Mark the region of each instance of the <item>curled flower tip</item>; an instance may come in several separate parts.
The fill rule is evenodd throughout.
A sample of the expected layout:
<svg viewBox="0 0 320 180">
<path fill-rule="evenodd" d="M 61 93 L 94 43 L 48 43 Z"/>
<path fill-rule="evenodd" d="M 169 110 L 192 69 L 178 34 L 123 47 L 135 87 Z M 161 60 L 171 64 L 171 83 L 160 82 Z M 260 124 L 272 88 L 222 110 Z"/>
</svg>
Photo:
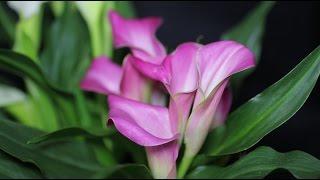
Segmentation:
<svg viewBox="0 0 320 180">
<path fill-rule="evenodd" d="M 156 37 L 155 34 L 158 28 L 162 23 L 162 19 L 158 17 L 152 17 L 137 19 L 126 19 L 122 17 L 115 11 L 109 11 L 108 17 L 111 24 L 114 41 L 114 43 L 117 48 L 126 47 L 130 48 L 134 56 L 146 61 L 154 62 L 160 64 L 165 56 L 166 56 L 166 52 L 164 47 Z"/>
</svg>

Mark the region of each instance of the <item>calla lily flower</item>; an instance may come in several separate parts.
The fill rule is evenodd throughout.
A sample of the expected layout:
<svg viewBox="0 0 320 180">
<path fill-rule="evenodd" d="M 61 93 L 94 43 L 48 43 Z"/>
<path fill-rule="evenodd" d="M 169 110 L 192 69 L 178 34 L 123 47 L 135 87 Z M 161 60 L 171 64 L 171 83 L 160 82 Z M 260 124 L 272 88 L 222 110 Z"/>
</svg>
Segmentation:
<svg viewBox="0 0 320 180">
<path fill-rule="evenodd" d="M 166 57 L 163 61 L 161 65 L 159 65 L 136 58 L 133 58 L 133 63 L 137 69 L 145 75 L 151 78 L 162 82 L 167 89 L 170 95 L 169 111 L 172 119 L 176 119 L 179 123 L 177 123 L 180 133 L 183 134 L 186 122 L 188 118 L 190 109 L 198 86 L 199 74 L 197 68 L 196 61 L 197 53 L 201 45 L 196 43 L 184 43 L 177 47 L 175 51 Z"/>
<path fill-rule="evenodd" d="M 110 56 L 112 53 L 112 40 L 111 28 L 109 24 L 109 22 L 104 22 L 106 21 L 105 16 L 106 16 L 108 11 L 113 8 L 115 7 L 116 2 L 112 1 L 75 1 L 75 3 L 88 26 L 89 31 L 91 39 L 92 50 L 94 55 L 97 56 L 102 55 L 102 54 Z"/>
<path fill-rule="evenodd" d="M 17 12 L 19 16 L 19 20 L 17 23 L 15 33 L 15 37 L 14 50 L 18 52 L 22 53 L 29 57 L 34 61 L 38 61 L 38 49 L 40 45 L 41 31 L 41 23 L 42 15 L 41 6 L 45 1 L 8 1 L 8 6 Z M 26 46 L 26 42 L 29 44 Z"/>
<path fill-rule="evenodd" d="M 8 6 L 10 7 L 19 13 L 20 16 L 26 19 L 39 12 L 41 4 L 47 1 L 8 1 Z"/>
<path fill-rule="evenodd" d="M 106 58 L 97 58 L 92 64 L 81 85 L 84 89 L 101 93 L 108 95 L 108 101 L 110 109 L 109 117 L 119 132 L 134 142 L 146 148 L 149 165 L 155 178 L 176 178 L 176 161 L 180 144 L 183 138 L 186 145 L 185 158 L 192 159 L 199 151 L 209 131 L 213 128 L 223 123 L 231 106 L 232 96 L 228 85 L 229 77 L 233 74 L 254 66 L 254 56 L 248 48 L 234 41 L 221 41 L 205 45 L 190 42 L 181 44 L 175 51 L 168 55 L 162 45 L 155 36 L 155 32 L 162 22 L 160 18 L 126 19 L 122 17 L 113 10 L 109 14 L 114 39 L 114 43 L 117 48 L 126 47 L 130 48 L 132 54 L 126 56 L 122 68 Z M 157 83 L 150 81 L 155 80 L 162 83 L 167 90 L 170 96 L 169 109 L 152 103 L 163 104 L 163 94 L 152 86 Z"/>
<path fill-rule="evenodd" d="M 232 103 L 232 95 L 231 88 L 229 87 L 227 87 L 224 91 L 222 95 L 221 99 L 218 105 L 212 121 L 211 126 L 211 130 L 223 124 L 226 119 L 231 107 Z"/>
<path fill-rule="evenodd" d="M 135 67 L 145 75 L 151 78 L 162 82 L 167 88 L 172 98 L 169 108 L 177 119 L 184 119 L 179 121 L 180 127 L 184 127 L 183 123 L 187 121 L 189 110 L 193 102 L 192 93 L 196 91 L 192 112 L 188 121 L 188 126 L 186 130 L 185 141 L 190 150 L 190 155 L 198 152 L 211 126 L 217 126 L 223 122 L 231 105 L 231 93 L 225 89 L 228 83 L 228 78 L 233 74 L 254 66 L 254 55 L 248 48 L 234 41 L 220 41 L 203 46 L 195 43 L 186 43 L 181 45 L 159 65 L 142 60 L 137 58 L 133 58 Z M 177 118 L 178 114 L 183 114 L 183 118 Z M 180 133 L 183 133 L 183 128 L 180 128 Z M 181 94 L 178 99 L 177 94 Z"/>
<path fill-rule="evenodd" d="M 228 84 L 229 77 L 233 74 L 254 66 L 254 55 L 248 48 L 234 41 L 221 41 L 203 46 L 195 43 L 187 43 L 180 46 L 159 65 L 141 60 L 137 58 L 133 58 L 135 67 L 145 75 L 151 78 L 162 82 L 167 88 L 171 96 L 169 108 L 171 119 L 176 119 L 178 128 L 181 135 L 179 141 L 183 138 L 186 145 L 185 158 L 192 159 L 199 151 L 209 131 L 213 128 L 222 124 L 226 117 L 231 105 L 232 96 L 230 90 L 226 88 Z M 193 102 L 193 109 L 189 118 L 189 111 Z"/>
<path fill-rule="evenodd" d="M 140 20 L 126 20 L 118 15 L 117 13 L 112 11 L 109 15 L 112 26 L 114 41 L 116 47 L 128 47 L 132 49 L 132 55 L 128 55 L 123 62 L 122 68 L 106 57 L 98 57 L 92 63 L 87 73 L 81 83 L 81 87 L 86 90 L 109 95 L 110 112 L 109 117 L 114 123 L 119 132 L 133 141 L 138 144 L 146 147 L 149 165 L 155 178 L 176 178 L 176 161 L 178 154 L 178 147 L 176 141 L 178 135 L 176 129 L 175 121 L 169 121 L 169 114 L 167 108 L 150 106 L 152 110 L 148 111 L 148 104 L 141 105 L 140 102 L 147 102 L 156 105 L 165 105 L 165 97 L 161 90 L 156 87 L 157 83 L 151 82 L 149 78 L 140 73 L 132 64 L 133 60 L 136 56 L 140 58 L 157 62 L 165 58 L 166 53 L 161 43 L 156 39 L 154 34 L 161 21 L 159 18 L 147 18 Z M 128 112 L 135 111 L 141 107 L 140 116 L 135 116 Z M 162 117 L 156 127 L 152 128 L 156 121 L 155 116 Z M 144 43 L 139 39 L 133 39 L 137 34 L 143 37 Z M 163 131 L 169 132 L 164 136 Z M 145 116 L 145 112 L 149 112 L 148 116 Z M 125 117 L 121 114 L 126 114 L 129 116 Z M 122 105 L 127 108 L 121 109 Z M 144 115 L 146 119 L 140 118 Z M 131 111 L 128 107 L 132 106 Z"/>
<path fill-rule="evenodd" d="M 97 58 L 93 61 L 80 85 L 82 89 L 107 95 L 111 93 L 116 94 L 120 94 L 120 85 L 123 73 L 123 69 L 118 65 L 114 63 L 108 58 L 104 56 L 102 56 Z"/>
<path fill-rule="evenodd" d="M 176 139 L 177 134 L 178 134 L 174 128 L 172 128 L 171 123 L 176 123 L 170 121 L 168 109 L 164 107 L 152 105 L 129 99 L 121 96 L 113 95 L 108 95 L 108 101 L 110 109 L 109 116 L 110 120 L 112 120 L 118 130 L 127 137 L 131 140 L 138 144 L 142 146 L 155 146 L 164 144 Z"/>
<path fill-rule="evenodd" d="M 148 93 L 149 91 L 148 80 L 139 73 L 132 65 L 130 59 L 133 56 L 127 55 L 123 62 L 123 67 L 121 67 L 117 64 L 113 62 L 108 58 L 104 56 L 99 57 L 94 60 L 93 61 L 80 85 L 82 89 L 107 95 L 112 94 L 120 95 L 128 98 L 140 101 L 145 102 L 149 99 Z M 158 97 L 152 96 L 158 98 Z"/>
<path fill-rule="evenodd" d="M 154 176 L 158 178 L 174 178 L 176 175 L 176 161 L 178 154 L 178 147 L 176 141 L 178 135 L 175 129 L 176 126 L 175 121 L 169 121 L 169 112 L 167 108 L 160 106 L 155 106 L 141 103 L 149 101 L 145 95 L 148 90 L 149 81 L 133 67 L 130 60 L 133 56 L 129 55 L 125 59 L 122 68 L 105 57 L 96 58 L 92 63 L 87 73 L 81 83 L 81 88 L 85 90 L 99 93 L 109 95 L 108 99 L 110 110 L 109 117 L 114 123 L 119 132 L 134 142 L 142 146 L 146 147 L 149 163 Z M 164 95 L 157 89 L 152 89 L 151 104 L 163 104 Z"/>
<path fill-rule="evenodd" d="M 108 100 L 109 106 L 110 108 L 109 117 L 113 122 L 118 130 L 125 136 L 134 142 L 144 147 L 145 145 L 147 154 L 149 165 L 155 178 L 176 178 L 176 161 L 178 154 L 179 147 L 177 141 L 176 141 L 179 135 L 177 129 L 175 128 L 177 123 L 174 119 L 170 119 L 169 112 L 167 108 L 160 106 L 152 105 L 129 99 L 121 96 L 109 95 Z"/>
<path fill-rule="evenodd" d="M 149 166 L 152 172 L 154 177 L 158 179 L 175 179 L 176 177 L 176 161 L 178 156 L 179 146 L 177 141 L 175 140 L 160 146 L 148 147 L 146 149 Z"/>
<path fill-rule="evenodd" d="M 140 19 L 126 19 L 122 17 L 115 11 L 111 11 L 109 14 L 109 20 L 111 23 L 115 47 L 119 48 L 126 47 L 130 48 L 133 55 L 128 61 L 134 67 L 131 71 L 137 71 L 136 69 L 134 60 L 137 58 L 147 62 L 151 62 L 157 64 L 161 64 L 167 55 L 164 47 L 156 37 L 155 34 L 157 29 L 162 23 L 162 19 L 157 17 L 152 17 Z M 179 147 L 176 145 L 176 141 L 168 143 L 173 145 L 163 144 L 163 145 L 152 147 L 146 147 L 149 165 L 155 178 L 175 178 L 176 172 L 176 165 L 175 165 L 178 154 Z M 148 85 L 151 89 L 151 103 L 164 105 L 164 97 L 163 93 L 159 93 L 159 90 L 154 88 L 155 83 L 150 81 L 144 76 L 149 83 L 143 85 L 144 89 L 148 89 Z M 139 85 L 135 84 L 131 76 L 128 76 L 128 82 L 122 84 L 123 89 L 128 89 L 128 91 L 123 91 L 132 94 L 146 94 L 137 89 Z M 176 122 L 171 120 L 173 129 L 176 130 L 178 125 Z M 170 111 L 169 116 L 172 118 L 177 115 L 173 115 L 175 111 Z M 143 102 L 147 102 L 149 100 L 144 98 Z"/>
<path fill-rule="evenodd" d="M 109 21 L 111 22 L 114 41 L 115 47 L 118 48 L 127 47 L 131 49 L 133 56 L 144 60 L 149 62 L 153 62 L 159 64 L 161 64 L 163 60 L 166 55 L 166 52 L 164 47 L 155 36 L 155 32 L 162 23 L 162 19 L 158 17 L 151 17 L 139 19 L 126 19 L 122 17 L 115 11 L 109 11 Z"/>
<path fill-rule="evenodd" d="M 192 157 L 198 153 L 210 129 L 212 124 L 221 123 L 219 122 L 214 122 L 215 118 L 215 114 L 220 108 L 220 112 L 225 110 L 228 111 L 230 107 L 228 103 L 230 95 L 224 93 L 230 77 L 231 75 L 254 66 L 254 54 L 247 48 L 241 44 L 233 41 L 220 41 L 218 42 L 212 43 L 202 47 L 199 51 L 197 61 L 198 68 L 200 75 L 199 85 L 194 102 L 192 113 L 189 118 L 185 134 L 186 156 Z M 225 113 L 226 112 L 222 112 L 223 117 Z M 222 104 L 226 103 L 226 105 Z"/>
</svg>

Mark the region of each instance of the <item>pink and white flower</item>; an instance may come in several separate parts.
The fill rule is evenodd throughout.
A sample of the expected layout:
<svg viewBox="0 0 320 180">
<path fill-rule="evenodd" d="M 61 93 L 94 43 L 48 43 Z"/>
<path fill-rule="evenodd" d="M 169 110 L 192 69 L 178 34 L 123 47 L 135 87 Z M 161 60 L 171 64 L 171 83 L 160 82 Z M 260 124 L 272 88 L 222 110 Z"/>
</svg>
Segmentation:
<svg viewBox="0 0 320 180">
<path fill-rule="evenodd" d="M 108 101 L 110 109 L 109 116 L 119 132 L 134 142 L 146 148 L 150 168 L 155 178 L 176 178 L 176 164 L 180 143 L 184 142 L 186 146 L 185 155 L 192 158 L 198 153 L 209 131 L 213 128 L 223 123 L 230 109 L 232 98 L 231 91 L 227 86 L 231 75 L 254 66 L 254 55 L 248 48 L 234 41 L 221 41 L 203 45 L 191 42 L 181 44 L 171 54 L 167 55 L 164 47 L 155 36 L 155 32 L 162 22 L 160 18 L 155 17 L 139 19 L 125 19 L 112 10 L 108 15 L 113 29 L 114 44 L 117 48 L 126 47 L 130 48 L 131 54 L 127 55 L 123 63 L 123 68 L 117 65 L 107 58 L 103 57 L 98 58 L 93 62 L 81 84 L 83 89 L 108 95 Z M 163 102 L 164 94 L 154 87 L 155 82 L 162 83 L 170 96 L 169 108 L 153 104 L 153 102 Z"/>
</svg>

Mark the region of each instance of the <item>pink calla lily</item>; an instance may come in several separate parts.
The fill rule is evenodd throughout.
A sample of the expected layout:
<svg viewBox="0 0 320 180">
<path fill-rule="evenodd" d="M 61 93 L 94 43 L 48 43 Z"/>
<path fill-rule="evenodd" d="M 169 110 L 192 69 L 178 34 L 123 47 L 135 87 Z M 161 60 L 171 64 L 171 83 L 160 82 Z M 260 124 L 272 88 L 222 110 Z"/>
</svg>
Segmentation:
<svg viewBox="0 0 320 180">
<path fill-rule="evenodd" d="M 128 99 L 124 97 L 109 94 L 108 101 L 110 108 L 109 118 L 112 120 L 118 130 L 125 136 L 134 142 L 142 146 L 145 146 L 147 154 L 149 165 L 155 178 L 176 178 L 176 161 L 178 154 L 179 147 L 177 141 L 176 141 L 179 135 L 176 128 L 175 129 L 177 121 L 170 119 L 168 109 L 160 106 L 152 105 L 133 100 Z"/>
<path fill-rule="evenodd" d="M 186 144 L 185 157 L 192 159 L 199 151 L 209 131 L 213 128 L 223 123 L 231 107 L 232 95 L 228 87 L 229 77 L 233 74 L 254 66 L 254 55 L 248 48 L 234 41 L 221 41 L 205 45 L 190 42 L 179 45 L 173 53 L 167 55 L 163 46 L 154 35 L 162 21 L 160 18 L 126 19 L 122 17 L 113 10 L 109 14 L 114 40 L 116 48 L 129 47 L 132 53 L 126 56 L 121 67 L 113 63 L 106 58 L 101 57 L 94 60 L 81 84 L 83 89 L 108 95 L 108 101 L 110 109 L 109 116 L 119 132 L 134 142 L 146 148 L 149 165 L 155 178 L 176 178 L 176 162 L 181 141 Z M 169 108 L 164 107 L 164 94 L 155 85 L 160 82 L 170 94 Z"/>
<path fill-rule="evenodd" d="M 130 59 L 131 55 L 128 55 L 124 60 L 122 67 L 112 62 L 109 58 L 102 56 L 95 59 L 93 61 L 80 85 L 82 89 L 106 95 L 113 94 L 121 95 L 129 98 L 141 101 L 145 101 L 146 97 L 144 96 L 148 89 L 147 85 L 148 81 L 145 77 L 134 68 L 128 59 Z"/>
<path fill-rule="evenodd" d="M 226 119 L 231 107 L 232 101 L 232 96 L 231 89 L 230 87 L 226 87 L 223 93 L 219 103 L 217 106 L 216 113 L 215 111 L 214 117 L 211 124 L 211 129 L 213 129 L 217 127 L 218 126 L 222 125 Z"/>
<path fill-rule="evenodd" d="M 132 62 L 130 59 L 134 58 L 133 57 L 132 55 L 127 55 L 124 60 L 123 63 L 123 76 L 120 85 L 120 91 L 122 96 L 139 101 L 146 102 L 148 101 L 150 92 L 150 84 L 149 80 L 136 70 L 132 64 Z"/>
<path fill-rule="evenodd" d="M 146 148 L 149 164 L 154 177 L 161 178 L 176 178 L 176 161 L 178 154 L 178 148 L 176 140 L 179 136 L 176 130 L 177 125 L 175 121 L 170 121 L 168 109 L 160 106 L 156 106 L 142 103 L 148 101 L 145 95 L 148 91 L 149 83 L 146 77 L 143 77 L 132 65 L 130 59 L 132 56 L 128 55 L 123 62 L 123 68 L 113 63 L 105 57 L 100 57 L 94 60 L 80 86 L 86 90 L 109 95 L 108 99 L 110 110 L 109 116 L 113 123 L 120 133 L 127 137 L 134 142 Z M 152 104 L 164 105 L 164 96 L 160 89 L 154 88 L 151 95 L 150 100 Z"/>
<path fill-rule="evenodd" d="M 136 143 L 142 146 L 154 146 L 161 145 L 176 139 L 177 132 L 171 125 L 168 109 L 163 107 L 143 103 L 138 101 L 132 100 L 119 96 L 113 95 L 109 95 L 108 98 L 109 107 L 110 107 L 109 117 L 113 122 L 118 130 L 124 135 Z"/>
<path fill-rule="evenodd" d="M 147 62 L 143 60 L 136 58 L 131 59 L 136 68 L 145 75 L 155 80 L 162 82 L 167 89 L 170 95 L 170 101 L 169 108 L 170 114 L 172 119 L 177 119 L 178 123 L 178 128 L 181 134 L 183 134 L 184 128 L 189 115 L 195 93 L 198 87 L 199 74 L 197 69 L 196 60 L 198 50 L 202 45 L 195 43 L 183 43 L 172 53 L 165 58 L 162 64 L 159 65 L 151 62 Z"/>
<path fill-rule="evenodd" d="M 116 94 L 120 94 L 120 83 L 122 78 L 123 72 L 122 68 L 118 65 L 112 62 L 109 58 L 102 56 L 93 60 L 93 61 L 80 85 L 82 89 L 99 93 L 104 94 L 106 95 L 111 93 Z"/>
<path fill-rule="evenodd" d="M 162 22 L 160 18 L 156 17 L 137 19 L 126 19 L 122 17 L 115 11 L 111 11 L 109 14 L 109 19 L 111 23 L 114 40 L 114 43 L 117 48 L 126 47 L 130 48 L 133 55 L 128 58 L 126 63 L 135 66 L 134 60 L 138 58 L 146 62 L 160 65 L 166 56 L 166 52 L 165 49 L 155 36 L 155 32 Z M 178 146 L 165 144 L 160 146 L 150 147 L 146 147 L 149 164 L 154 176 L 158 178 L 174 178 L 176 174 L 176 168 L 175 164 L 178 153 Z M 158 104 L 165 105 L 163 94 L 158 89 L 154 89 L 155 82 L 147 82 L 149 80 L 145 78 L 139 78 L 140 80 L 145 81 L 145 83 L 134 84 L 136 83 L 133 77 L 124 75 L 124 81 L 122 81 L 121 87 L 123 94 L 127 97 L 132 97 L 143 96 L 147 98 L 142 100 L 146 103 L 151 95 L 151 100 L 149 100 L 152 104 Z M 146 96 L 149 92 L 144 91 L 142 93 L 141 89 L 146 90 L 148 86 L 152 89 L 151 94 Z M 174 123 L 171 126 L 175 131 L 177 127 L 176 121 L 170 121 Z M 130 66 L 129 68 L 134 72 L 136 70 Z M 137 100 L 143 98 L 133 98 Z M 168 143 L 172 145 L 172 142 Z M 158 75 L 161 71 L 157 73 Z M 174 117 L 170 115 L 171 118 Z M 161 167 L 163 168 L 156 168 Z"/>
<path fill-rule="evenodd" d="M 162 45 L 156 38 L 154 34 L 161 22 L 161 18 L 129 19 L 124 19 L 115 12 L 111 10 L 109 17 L 111 23 L 115 46 L 118 48 L 123 47 L 128 47 L 132 50 L 132 55 L 127 55 L 123 62 L 122 68 L 106 58 L 98 58 L 94 60 L 83 80 L 80 85 L 83 89 L 109 95 L 108 101 L 110 106 L 110 112 L 109 116 L 120 133 L 127 137 L 134 142 L 138 144 L 146 147 L 149 163 L 154 176 L 158 178 L 172 178 L 176 177 L 176 167 L 175 163 L 178 155 L 178 147 L 176 141 L 178 135 L 176 129 L 176 121 L 170 121 L 168 109 L 158 106 L 149 105 L 141 102 L 148 102 L 157 105 L 165 105 L 165 98 L 163 92 L 155 86 L 157 83 L 151 82 L 150 79 L 140 73 L 132 64 L 132 59 L 137 57 L 149 61 L 161 63 L 166 55 L 165 49 Z M 158 169 L 159 166 L 167 168 Z M 163 159 L 159 162 L 157 159 Z"/>
<path fill-rule="evenodd" d="M 114 40 L 115 47 L 118 48 L 127 47 L 131 49 L 133 55 L 138 58 L 160 64 L 166 55 L 165 49 L 155 36 L 155 32 L 162 23 L 162 19 L 158 17 L 153 17 L 138 19 L 126 19 L 122 17 L 115 11 L 109 11 L 109 19 L 111 23 Z"/>
<path fill-rule="evenodd" d="M 177 141 L 173 141 L 166 144 L 158 146 L 152 147 L 146 147 L 147 156 L 150 168 L 153 173 L 154 177 L 158 179 L 175 179 L 176 177 L 176 161 L 178 156 L 179 146 Z"/>
<path fill-rule="evenodd" d="M 212 43 L 202 47 L 199 51 L 197 60 L 200 76 L 199 88 L 196 95 L 192 112 L 189 118 L 185 134 L 186 154 L 191 157 L 197 154 L 203 143 L 212 124 L 216 124 L 213 121 L 215 117 L 215 113 L 219 110 L 219 105 L 222 100 L 224 101 L 229 99 L 222 99 L 226 87 L 231 75 L 254 66 L 254 54 L 247 48 L 241 44 L 233 41 L 220 41 L 218 42 Z M 230 98 L 230 95 L 226 94 L 226 98 Z M 227 104 L 226 106 L 231 106 Z"/>
</svg>

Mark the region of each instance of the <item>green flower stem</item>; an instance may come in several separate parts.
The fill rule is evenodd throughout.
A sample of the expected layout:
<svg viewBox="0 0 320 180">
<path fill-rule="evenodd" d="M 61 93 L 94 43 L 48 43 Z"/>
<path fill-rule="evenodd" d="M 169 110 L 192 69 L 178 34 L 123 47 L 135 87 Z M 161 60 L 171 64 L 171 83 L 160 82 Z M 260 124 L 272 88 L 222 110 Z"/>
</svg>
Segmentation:
<svg viewBox="0 0 320 180">
<path fill-rule="evenodd" d="M 178 171 L 178 178 L 182 179 L 182 177 L 183 179 L 188 170 L 194 158 L 194 156 L 191 157 L 186 155 L 185 153 L 180 164 Z"/>
</svg>

